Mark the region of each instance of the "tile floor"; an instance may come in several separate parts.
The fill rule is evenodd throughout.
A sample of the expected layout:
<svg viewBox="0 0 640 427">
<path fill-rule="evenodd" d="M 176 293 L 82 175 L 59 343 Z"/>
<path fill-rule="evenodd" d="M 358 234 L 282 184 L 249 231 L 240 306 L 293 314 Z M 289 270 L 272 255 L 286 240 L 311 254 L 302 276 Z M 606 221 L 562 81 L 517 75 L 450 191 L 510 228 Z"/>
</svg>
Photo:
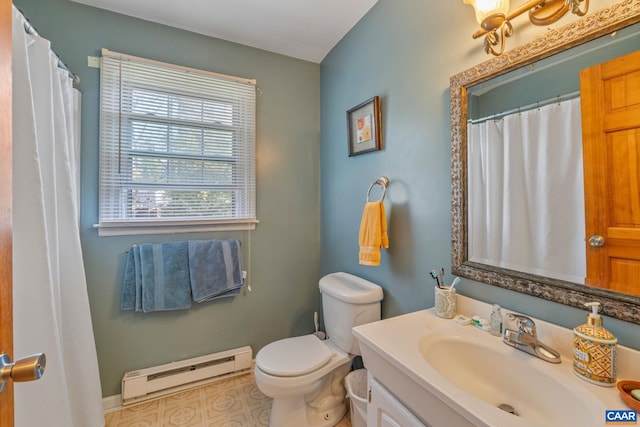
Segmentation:
<svg viewBox="0 0 640 427">
<path fill-rule="evenodd" d="M 177 394 L 109 413 L 105 415 L 106 427 L 168 427 L 172 426 L 181 427 L 251 427 L 268 426 L 271 406 L 271 399 L 260 392 L 255 383 L 252 373 L 231 378 Z M 337 427 L 351 427 L 348 411 Z"/>
</svg>

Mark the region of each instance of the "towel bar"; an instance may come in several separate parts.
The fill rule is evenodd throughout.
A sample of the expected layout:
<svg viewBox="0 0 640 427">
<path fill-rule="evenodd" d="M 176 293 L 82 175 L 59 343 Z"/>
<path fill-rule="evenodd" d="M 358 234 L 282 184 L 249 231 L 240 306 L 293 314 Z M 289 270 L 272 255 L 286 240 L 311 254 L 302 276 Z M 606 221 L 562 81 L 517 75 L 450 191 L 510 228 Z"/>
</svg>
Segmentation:
<svg viewBox="0 0 640 427">
<path fill-rule="evenodd" d="M 129 253 L 129 251 L 130 249 L 131 248 L 137 246 L 137 243 L 133 243 L 130 247 L 125 250 L 125 253 Z"/>
<path fill-rule="evenodd" d="M 367 194 L 367 202 L 369 202 L 370 193 L 373 187 L 376 185 L 380 186 L 383 190 L 383 193 L 380 199 L 380 202 L 384 200 L 389 182 L 389 178 L 385 176 L 383 176 L 373 181 L 371 185 L 369 187 Z"/>
</svg>

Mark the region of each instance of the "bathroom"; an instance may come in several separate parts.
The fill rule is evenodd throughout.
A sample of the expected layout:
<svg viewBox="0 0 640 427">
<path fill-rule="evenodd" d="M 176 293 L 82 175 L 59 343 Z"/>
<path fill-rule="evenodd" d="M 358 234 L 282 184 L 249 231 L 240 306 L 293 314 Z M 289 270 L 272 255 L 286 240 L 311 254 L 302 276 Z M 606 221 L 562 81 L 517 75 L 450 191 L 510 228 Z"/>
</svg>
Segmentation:
<svg viewBox="0 0 640 427">
<path fill-rule="evenodd" d="M 383 319 L 433 306 L 434 298 L 430 269 L 444 267 L 446 281 L 451 281 L 451 246 L 450 77 L 487 59 L 481 41 L 470 38 L 477 26 L 472 9 L 461 1 L 431 2 L 412 0 L 379 0 L 357 24 L 319 63 L 292 58 L 65 0 L 14 0 L 14 4 L 25 14 L 74 72 L 81 76 L 80 90 L 83 97 L 80 231 L 103 398 L 119 394 L 123 372 L 248 345 L 255 353 L 270 341 L 313 332 L 313 313 L 322 311 L 317 279 L 330 272 L 346 271 L 381 285 L 384 290 Z M 243 242 L 251 292 L 245 291 L 235 298 L 193 306 L 190 310 L 148 314 L 120 311 L 120 296 L 127 249 L 134 243 L 155 243 L 193 239 L 192 233 L 99 237 L 94 225 L 98 220 L 98 180 L 99 70 L 88 66 L 87 56 L 99 56 L 102 48 L 190 67 L 256 79 L 258 88 L 256 121 L 257 195 L 257 227 L 251 231 L 197 233 L 197 239 L 237 238 Z M 458 286 L 459 293 L 571 328 L 584 322 L 585 311 L 465 279 Z M 391 179 L 385 200 L 390 244 L 377 268 L 358 264 L 358 227 L 370 182 L 383 174 Z M 344 112 L 373 96 L 380 96 L 382 111 L 382 150 L 349 157 Z M 607 318 L 607 326 L 622 344 L 640 350 L 637 324 Z M 518 24 L 507 48 L 529 42 L 540 29 Z M 592 11 L 613 2 L 591 1 Z"/>
</svg>

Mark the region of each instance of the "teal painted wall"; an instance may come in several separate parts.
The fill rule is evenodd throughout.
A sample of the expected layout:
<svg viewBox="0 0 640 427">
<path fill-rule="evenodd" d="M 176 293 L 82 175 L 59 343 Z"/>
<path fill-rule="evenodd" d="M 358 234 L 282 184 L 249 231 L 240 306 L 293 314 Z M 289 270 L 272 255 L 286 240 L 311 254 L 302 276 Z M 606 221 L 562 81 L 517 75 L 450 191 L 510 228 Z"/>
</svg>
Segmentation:
<svg viewBox="0 0 640 427">
<path fill-rule="evenodd" d="M 52 41 L 53 48 L 82 80 L 79 89 L 83 92 L 81 234 L 93 325 L 98 353 L 103 396 L 119 394 L 122 374 L 126 371 L 250 344 L 255 352 L 275 339 L 311 332 L 313 328 L 313 311 L 321 309 L 317 283 L 319 275 L 319 91 L 320 69 L 319 65 L 112 13 L 64 0 L 15 0 L 16 6 L 24 12 L 43 36 Z M 248 232 L 112 237 L 98 237 L 92 225 L 97 222 L 98 182 L 99 69 L 87 68 L 87 56 L 98 56 L 102 47 L 116 51 L 201 69 L 256 79 L 259 92 L 257 99 L 257 211 L 260 223 L 249 239 Z M 126 249 L 133 243 L 236 237 L 243 242 L 245 262 L 250 268 L 250 282 L 254 291 L 231 299 L 204 303 L 183 311 L 143 314 L 120 311 L 119 304 Z"/>
<path fill-rule="evenodd" d="M 450 156 L 449 77 L 488 59 L 482 48 L 482 40 L 472 40 L 475 23 L 472 9 L 461 1 L 438 2 L 437 12 L 433 3 L 417 0 L 381 0 L 330 53 L 321 64 L 321 216 L 322 222 L 321 273 L 340 270 L 357 274 L 384 286 L 383 316 L 387 317 L 433 306 L 434 283 L 429 277 L 429 271 L 443 266 L 450 273 Z M 371 182 L 383 174 L 391 179 L 386 199 L 390 248 L 383 251 L 381 264 L 378 268 L 358 265 L 358 229 L 367 190 Z M 463 279 L 459 293 L 493 303 L 568 327 L 584 323 L 587 312 L 495 287 Z M 374 95 L 381 96 L 384 149 L 348 158 L 345 111 Z M 640 349 L 639 325 L 606 318 L 606 326 L 617 335 L 622 344 Z M 518 44 L 518 40 L 510 39 L 508 47 Z M 602 7 L 592 3 L 592 11 Z"/>
</svg>

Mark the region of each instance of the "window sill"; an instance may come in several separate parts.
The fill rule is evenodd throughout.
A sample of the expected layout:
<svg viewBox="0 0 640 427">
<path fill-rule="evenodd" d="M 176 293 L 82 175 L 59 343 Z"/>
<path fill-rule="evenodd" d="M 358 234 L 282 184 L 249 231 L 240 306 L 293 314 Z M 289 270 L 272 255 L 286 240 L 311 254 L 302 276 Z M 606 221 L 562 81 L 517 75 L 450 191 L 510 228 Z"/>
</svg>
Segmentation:
<svg viewBox="0 0 640 427">
<path fill-rule="evenodd" d="M 247 220 L 231 220 L 209 221 L 178 221 L 156 222 L 129 222 L 107 223 L 95 224 L 93 227 L 98 229 L 98 236 L 144 235 L 151 234 L 169 234 L 199 232 L 224 231 L 254 230 L 259 221 L 255 219 L 249 219 Z"/>
</svg>

